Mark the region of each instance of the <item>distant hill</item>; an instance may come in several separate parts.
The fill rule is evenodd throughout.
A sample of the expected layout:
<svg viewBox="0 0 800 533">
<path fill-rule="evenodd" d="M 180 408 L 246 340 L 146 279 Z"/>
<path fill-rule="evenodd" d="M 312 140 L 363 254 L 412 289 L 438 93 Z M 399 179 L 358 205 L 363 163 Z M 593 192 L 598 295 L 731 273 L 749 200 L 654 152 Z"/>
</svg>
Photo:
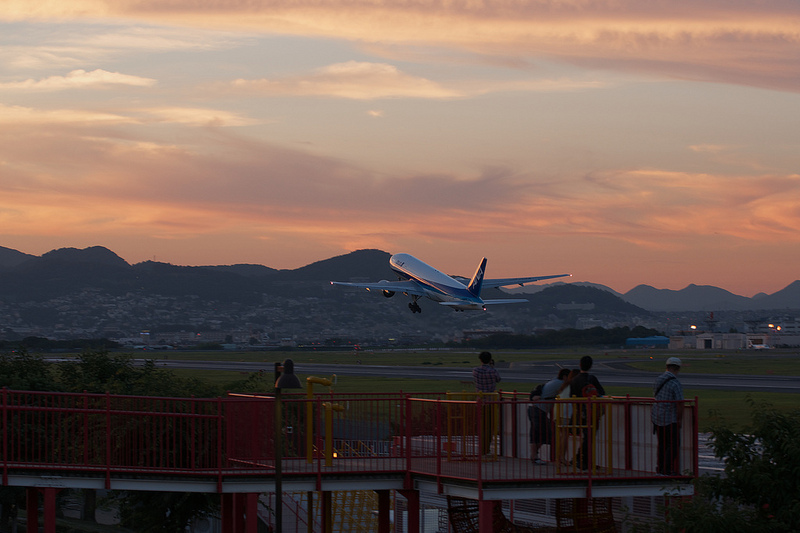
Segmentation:
<svg viewBox="0 0 800 533">
<path fill-rule="evenodd" d="M 535 311 L 543 314 L 552 313 L 561 314 L 568 312 L 590 314 L 621 314 L 644 315 L 650 314 L 647 310 L 632 304 L 606 290 L 595 287 L 575 284 L 558 284 L 546 288 L 527 297 Z"/>
<path fill-rule="evenodd" d="M 704 311 L 727 310 L 745 310 L 751 308 L 753 301 L 749 298 L 736 295 L 726 290 L 711 286 L 700 286 L 692 284 L 681 290 L 657 289 L 648 285 L 640 285 L 632 289 L 623 295 L 624 300 L 652 311 Z"/>
<path fill-rule="evenodd" d="M 504 291 L 510 294 L 534 294 L 542 291 L 548 288 L 552 287 L 565 285 L 589 287 L 596 288 L 610 293 L 618 297 L 623 298 L 622 294 L 604 285 L 587 282 L 571 282 L 567 283 L 562 281 L 559 281 L 547 284 L 529 285 L 521 287 L 506 288 Z"/>
<path fill-rule="evenodd" d="M 364 249 L 316 262 L 294 270 L 279 271 L 277 278 L 289 281 L 348 281 L 352 279 L 365 279 L 371 281 L 377 281 L 383 279 L 395 280 L 396 277 L 389 266 L 388 262 L 391 255 L 386 252 L 374 249 Z"/>
<path fill-rule="evenodd" d="M 312 298 L 323 296 L 330 290 L 329 281 L 375 281 L 396 278 L 388 265 L 389 253 L 374 249 L 360 250 L 315 262 L 297 269 L 280 270 L 261 265 L 180 266 L 149 261 L 132 265 L 107 248 L 96 246 L 83 249 L 63 248 L 51 251 L 39 257 L 0 246 L 0 298 L 12 301 L 44 300 L 89 290 L 101 290 L 115 296 L 137 291 L 170 296 L 196 296 L 200 298 L 242 303 L 260 301 L 266 293 L 288 298 L 297 296 Z M 648 285 L 640 285 L 622 295 L 603 285 L 581 282 L 532 285 L 520 288 L 486 291 L 486 298 L 501 298 L 510 293 L 527 298 L 538 312 L 549 312 L 561 304 L 562 310 L 570 308 L 570 304 L 593 304 L 600 313 L 605 308 L 621 313 L 700 311 L 800 309 L 800 281 L 796 281 L 772 295 L 760 294 L 752 298 L 743 297 L 713 286 L 690 285 L 680 290 L 657 289 Z M 338 292 L 330 298 L 342 299 Z M 570 310 L 578 312 L 580 305 Z"/>
<path fill-rule="evenodd" d="M 800 280 L 796 280 L 785 288 L 771 295 L 767 295 L 753 300 L 758 302 L 758 305 L 762 305 L 769 309 L 800 309 Z"/>
<path fill-rule="evenodd" d="M 45 253 L 38 261 L 45 262 L 52 264 L 90 264 L 124 268 L 130 266 L 128 263 L 113 252 L 104 247 L 99 246 L 95 246 L 83 249 L 69 248 L 58 249 Z"/>
<path fill-rule="evenodd" d="M 83 250 L 68 248 L 51 251 L 40 257 L 32 256 L 25 261 L 5 270 L 0 278 L 0 297 L 12 300 L 41 300 L 79 292 L 88 288 L 99 288 L 112 292 L 119 290 L 128 290 L 133 284 L 131 278 L 130 265 L 112 252 L 102 247 L 94 247 Z"/>
<path fill-rule="evenodd" d="M 200 267 L 205 269 L 223 272 L 230 273 L 250 278 L 263 278 L 279 272 L 279 270 L 261 265 L 253 264 L 236 264 L 234 265 L 226 265 L 206 266 Z"/>
<path fill-rule="evenodd" d="M 0 246 L 0 269 L 14 267 L 32 258 L 37 257 L 32 255 L 23 253 L 12 249 Z"/>
</svg>

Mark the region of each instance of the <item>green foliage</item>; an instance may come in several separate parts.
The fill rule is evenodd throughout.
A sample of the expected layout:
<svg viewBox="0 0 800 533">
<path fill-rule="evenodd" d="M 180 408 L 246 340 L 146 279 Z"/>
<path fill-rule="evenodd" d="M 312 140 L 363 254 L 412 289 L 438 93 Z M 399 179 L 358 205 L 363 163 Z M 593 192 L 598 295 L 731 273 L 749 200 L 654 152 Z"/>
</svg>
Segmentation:
<svg viewBox="0 0 800 533">
<path fill-rule="evenodd" d="M 58 371 L 63 389 L 68 392 L 78 392 L 126 394 L 131 394 L 132 384 L 136 381 L 138 372 L 133 366 L 133 362 L 129 356 L 118 355 L 112 356 L 106 351 L 85 351 L 78 356 L 77 362 L 59 365 Z"/>
<path fill-rule="evenodd" d="M 247 378 L 231 382 L 227 385 L 227 389 L 231 392 L 257 394 L 271 393 L 275 391 L 274 382 L 274 372 L 264 370 L 257 372 L 249 373 Z"/>
<path fill-rule="evenodd" d="M 0 340 L 0 349 L 22 349 L 36 351 L 54 351 L 91 350 L 120 348 L 119 343 L 104 338 L 61 340 L 54 340 L 41 337 L 30 336 L 18 341 Z"/>
<path fill-rule="evenodd" d="M 63 363 L 58 365 L 59 383 L 62 390 L 69 392 L 85 392 L 149 396 L 180 397 L 198 396 L 203 397 L 216 395 L 214 388 L 196 379 L 188 380 L 178 379 L 172 371 L 158 368 L 153 360 L 147 360 L 141 368 L 136 367 L 132 358 L 127 355 L 112 355 L 105 350 L 100 351 L 86 351 L 80 354 L 75 363 Z"/>
<path fill-rule="evenodd" d="M 756 405 L 751 399 L 752 425 L 741 434 L 724 427 L 712 430 L 713 446 L 716 456 L 725 459 L 725 475 L 706 476 L 697 480 L 695 487 L 696 495 L 691 500 L 669 509 L 670 520 L 665 531 L 693 531 L 729 533 L 792 532 L 800 522 L 800 409 L 784 412 L 776 410 L 769 404 Z"/>
<path fill-rule="evenodd" d="M 6 388 L 18 390 L 45 391 L 54 390 L 55 384 L 53 377 L 50 371 L 50 364 L 39 355 L 29 353 L 25 348 L 9 354 L 0 354 L 0 384 Z"/>
</svg>

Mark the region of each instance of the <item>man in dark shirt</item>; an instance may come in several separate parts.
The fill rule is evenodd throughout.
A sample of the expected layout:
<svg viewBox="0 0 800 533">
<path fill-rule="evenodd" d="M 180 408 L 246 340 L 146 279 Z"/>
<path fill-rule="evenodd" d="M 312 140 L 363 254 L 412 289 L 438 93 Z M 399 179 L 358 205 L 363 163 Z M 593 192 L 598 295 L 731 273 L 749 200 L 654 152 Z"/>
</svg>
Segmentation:
<svg viewBox="0 0 800 533">
<path fill-rule="evenodd" d="M 588 355 L 581 358 L 580 363 L 580 374 L 573 379 L 570 385 L 570 390 L 571 396 L 582 398 L 587 397 L 604 396 L 606 391 L 594 375 L 588 374 L 593 364 L 593 359 Z M 592 440 L 594 431 L 593 427 L 594 423 L 599 417 L 599 406 L 592 405 L 592 413 L 586 408 L 590 406 L 581 406 L 582 441 L 579 456 L 579 467 L 583 470 L 589 470 L 589 447 Z"/>
<path fill-rule="evenodd" d="M 677 377 L 681 368 L 681 360 L 676 357 L 670 357 L 666 362 L 666 371 L 657 378 L 654 384 L 654 397 L 656 401 L 651 408 L 651 419 L 658 443 L 657 454 L 657 473 L 663 475 L 679 475 L 680 431 L 683 415 L 683 406 L 681 402 L 684 398 L 681 384 Z"/>
</svg>

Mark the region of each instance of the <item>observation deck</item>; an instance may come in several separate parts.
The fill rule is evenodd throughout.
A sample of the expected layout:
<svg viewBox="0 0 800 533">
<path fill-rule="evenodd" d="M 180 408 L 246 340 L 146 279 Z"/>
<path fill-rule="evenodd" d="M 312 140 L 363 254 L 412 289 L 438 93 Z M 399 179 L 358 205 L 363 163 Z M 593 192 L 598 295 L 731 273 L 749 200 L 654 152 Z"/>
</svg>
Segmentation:
<svg viewBox="0 0 800 533">
<path fill-rule="evenodd" d="M 64 488 L 221 493 L 224 532 L 255 531 L 254 510 L 259 493 L 311 492 L 323 499 L 332 491 L 371 490 L 379 492 L 379 531 L 389 531 L 388 491 L 396 490 L 409 500 L 408 532 L 418 532 L 419 492 L 477 500 L 481 515 L 480 532 L 490 531 L 492 505 L 499 500 L 586 498 L 629 496 L 690 495 L 698 469 L 697 399 L 678 402 L 684 414 L 680 437 L 678 475 L 664 477 L 656 473 L 657 444 L 649 416 L 654 399 L 633 397 L 544 401 L 537 403 L 551 413 L 552 442 L 542 447 L 540 455 L 548 464 L 536 464 L 531 460 L 529 407 L 538 408 L 518 393 L 476 394 L 318 394 L 312 399 L 300 394 L 232 396 L 217 399 L 143 397 L 2 390 L 2 485 L 29 489 L 29 502 L 41 492 L 45 503 L 44 531 L 55 531 L 55 492 Z M 579 469 L 582 444 L 586 442 L 588 469 Z"/>
</svg>

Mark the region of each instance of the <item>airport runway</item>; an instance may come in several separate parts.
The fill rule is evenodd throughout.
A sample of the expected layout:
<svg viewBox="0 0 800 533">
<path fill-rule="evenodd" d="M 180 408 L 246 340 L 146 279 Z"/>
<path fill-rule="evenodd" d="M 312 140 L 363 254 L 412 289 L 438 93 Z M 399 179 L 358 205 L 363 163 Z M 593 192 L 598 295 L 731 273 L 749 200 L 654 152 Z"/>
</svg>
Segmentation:
<svg viewBox="0 0 800 533">
<path fill-rule="evenodd" d="M 472 381 L 471 368 L 445 367 L 361 365 L 305 364 L 297 363 L 296 374 L 325 377 L 335 374 L 339 376 L 381 377 L 441 380 Z M 800 378 L 795 376 L 760 376 L 725 374 L 702 374 L 682 373 L 679 377 L 684 389 L 699 389 L 800 393 Z M 625 387 L 652 387 L 654 380 L 661 373 L 629 369 L 625 363 L 597 361 L 591 372 L 606 386 Z M 559 368 L 576 366 L 576 361 L 554 361 L 531 363 L 514 363 L 497 367 L 503 380 L 509 382 L 537 384 L 554 378 Z M 161 359 L 156 361 L 159 367 L 246 372 L 253 372 L 261 370 L 273 371 L 272 363 L 229 361 L 188 361 Z"/>
</svg>

